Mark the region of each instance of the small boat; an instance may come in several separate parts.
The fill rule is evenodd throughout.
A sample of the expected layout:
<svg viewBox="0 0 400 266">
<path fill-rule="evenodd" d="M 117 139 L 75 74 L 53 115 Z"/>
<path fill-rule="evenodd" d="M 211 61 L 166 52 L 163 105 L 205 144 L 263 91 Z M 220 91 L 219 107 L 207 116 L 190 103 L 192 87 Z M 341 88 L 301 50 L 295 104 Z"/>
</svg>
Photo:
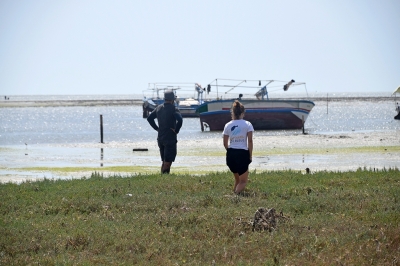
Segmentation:
<svg viewBox="0 0 400 266">
<path fill-rule="evenodd" d="M 315 105 L 312 101 L 301 99 L 269 99 L 267 87 L 273 84 L 279 90 L 287 91 L 291 87 L 306 84 L 297 82 L 293 80 L 287 82 L 271 80 L 262 81 L 260 80 L 255 81 L 243 80 L 237 84 L 225 85 L 219 85 L 216 83 L 222 79 L 216 79 L 214 84 L 209 84 L 217 88 L 229 88 L 226 93 L 238 88 L 248 91 L 257 88 L 256 93 L 251 95 L 256 98 L 244 98 L 243 94 L 239 94 L 239 98 L 236 98 L 245 106 L 245 119 L 253 124 L 254 129 L 259 130 L 301 129 L 306 121 L 310 112 Z M 231 116 L 230 109 L 235 98 L 227 99 L 223 99 L 220 96 L 219 99 L 201 104 L 197 109 L 200 119 L 201 130 L 218 131 L 222 131 L 226 123 L 231 120 Z M 259 87 L 248 85 L 249 82 L 257 82 Z M 231 82 L 240 80 L 223 80 Z M 262 82 L 267 83 L 261 87 Z M 247 83 L 246 86 L 242 83 Z"/>
<path fill-rule="evenodd" d="M 206 88 L 202 88 L 200 84 L 196 83 L 181 83 L 178 85 L 169 85 L 169 83 L 149 83 L 149 87 L 152 87 L 147 91 L 151 91 L 153 95 L 152 97 L 148 97 L 144 96 L 143 101 L 142 107 L 143 111 L 143 118 L 147 118 L 150 113 L 160 104 L 164 103 L 163 95 L 166 90 L 170 90 L 174 91 L 175 95 L 175 104 L 180 111 L 182 117 L 198 117 L 199 115 L 196 111 L 197 107 L 204 103 L 203 96 L 203 92 L 206 91 Z M 177 95 L 177 91 L 184 92 L 183 88 L 194 88 L 197 93 L 197 99 L 190 97 L 181 99 Z M 190 93 L 194 92 L 190 89 Z M 161 97 L 159 96 L 161 91 Z"/>
</svg>

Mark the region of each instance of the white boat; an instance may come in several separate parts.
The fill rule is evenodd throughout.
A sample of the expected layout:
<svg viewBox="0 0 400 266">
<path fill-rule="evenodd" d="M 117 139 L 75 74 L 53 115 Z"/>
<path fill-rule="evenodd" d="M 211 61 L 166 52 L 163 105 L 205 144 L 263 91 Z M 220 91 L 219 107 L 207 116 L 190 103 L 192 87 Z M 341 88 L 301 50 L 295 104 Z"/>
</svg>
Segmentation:
<svg viewBox="0 0 400 266">
<path fill-rule="evenodd" d="M 217 100 L 205 102 L 197 108 L 200 119 L 201 130 L 219 131 L 223 130 L 225 124 L 231 120 L 231 115 L 230 110 L 235 99 L 238 99 L 245 106 L 245 120 L 250 121 L 256 130 L 283 129 L 301 129 L 306 121 L 310 112 L 315 105 L 312 101 L 301 99 L 270 99 L 268 93 L 268 87 L 279 88 L 279 90 L 287 91 L 289 87 L 293 87 L 301 85 L 305 85 L 305 83 L 296 82 L 293 80 L 287 82 L 272 80 L 235 80 L 217 79 L 209 85 L 216 87 L 217 92 L 221 88 L 227 90 L 221 95 L 226 94 L 234 89 L 239 89 L 245 92 L 254 91 L 251 95 L 254 98 L 245 98 L 241 92 L 238 98 L 223 99 L 223 96 Z M 237 84 L 224 85 L 217 83 L 222 81 L 230 83 L 235 82 Z M 251 83 L 256 83 L 256 85 L 251 85 Z"/>
<path fill-rule="evenodd" d="M 144 95 L 142 109 L 143 107 L 143 118 L 147 118 L 150 113 L 160 104 L 165 103 L 163 98 L 165 90 L 170 90 L 174 91 L 175 95 L 175 104 L 180 111 L 182 117 L 198 117 L 199 115 L 196 111 L 197 107 L 204 103 L 203 97 L 203 93 L 207 88 L 202 88 L 200 84 L 196 83 L 180 83 L 177 85 L 172 85 L 169 83 L 149 83 L 149 89 L 145 92 L 151 92 L 153 96 L 149 97 L 145 96 Z M 181 93 L 185 93 L 185 89 L 189 89 L 189 94 L 194 92 L 197 93 L 197 100 L 193 97 L 183 98 L 182 99 L 176 94 Z"/>
</svg>

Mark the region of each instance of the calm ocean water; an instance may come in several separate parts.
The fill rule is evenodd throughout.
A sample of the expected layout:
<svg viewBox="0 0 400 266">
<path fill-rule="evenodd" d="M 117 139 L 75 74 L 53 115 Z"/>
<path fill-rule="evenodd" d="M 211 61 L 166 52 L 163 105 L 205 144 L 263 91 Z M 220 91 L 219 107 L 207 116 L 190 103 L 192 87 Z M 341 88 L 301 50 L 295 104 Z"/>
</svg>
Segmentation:
<svg viewBox="0 0 400 266">
<path fill-rule="evenodd" d="M 155 139 L 155 132 L 142 117 L 141 105 L 133 106 L 85 106 L 63 107 L 6 107 L 0 108 L 0 145 L 4 146 L 11 145 L 64 143 L 100 143 L 100 115 L 103 115 L 104 142 L 136 142 Z M 306 122 L 305 126 L 307 133 L 326 134 L 335 134 L 347 132 L 400 130 L 400 121 L 392 119 L 396 114 L 394 100 L 381 100 L 378 96 L 391 96 L 386 94 L 379 94 L 361 95 L 339 94 L 329 96 L 342 97 L 351 96 L 356 97 L 363 96 L 376 97 L 376 99 L 368 100 L 348 100 L 344 99 L 339 101 L 315 101 L 315 106 Z M 94 95 L 89 96 L 81 95 L 71 96 L 11 96 L 10 101 L 53 100 L 132 99 L 140 99 L 141 95 Z M 201 132 L 199 118 L 185 118 L 179 139 L 205 139 L 220 136 L 221 132 Z M 259 131 L 255 134 L 264 135 L 281 135 L 298 133 L 302 130 L 287 130 L 285 131 Z"/>
</svg>

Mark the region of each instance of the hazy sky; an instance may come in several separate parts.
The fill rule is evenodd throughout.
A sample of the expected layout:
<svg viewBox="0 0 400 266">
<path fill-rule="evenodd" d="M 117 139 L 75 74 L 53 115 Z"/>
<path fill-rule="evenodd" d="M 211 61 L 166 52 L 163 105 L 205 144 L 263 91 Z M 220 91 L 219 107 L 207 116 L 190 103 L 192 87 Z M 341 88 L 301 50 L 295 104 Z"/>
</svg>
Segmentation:
<svg viewBox="0 0 400 266">
<path fill-rule="evenodd" d="M 308 91 L 329 93 L 340 92 L 393 92 L 400 84 L 400 0 L 250 0 L 243 1 L 221 0 L 174 0 L 170 1 L 138 0 L 123 1 L 119 0 L 56 0 L 0 0 L 0 94 L 8 95 L 83 94 L 141 94 L 151 82 L 198 82 L 205 85 L 216 78 L 296 80 L 306 82 Z"/>
</svg>

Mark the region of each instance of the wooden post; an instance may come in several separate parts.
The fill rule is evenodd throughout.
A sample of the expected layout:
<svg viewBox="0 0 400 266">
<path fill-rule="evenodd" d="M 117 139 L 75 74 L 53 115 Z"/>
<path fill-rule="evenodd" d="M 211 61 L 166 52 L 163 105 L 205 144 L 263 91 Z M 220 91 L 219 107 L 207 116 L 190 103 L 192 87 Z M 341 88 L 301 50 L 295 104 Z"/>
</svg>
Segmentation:
<svg viewBox="0 0 400 266">
<path fill-rule="evenodd" d="M 101 156 L 100 157 L 101 161 L 100 166 L 103 167 L 103 148 L 101 148 Z"/>
<path fill-rule="evenodd" d="M 101 143 L 105 143 L 103 141 L 103 117 L 104 116 L 100 115 L 100 131 Z"/>
</svg>

